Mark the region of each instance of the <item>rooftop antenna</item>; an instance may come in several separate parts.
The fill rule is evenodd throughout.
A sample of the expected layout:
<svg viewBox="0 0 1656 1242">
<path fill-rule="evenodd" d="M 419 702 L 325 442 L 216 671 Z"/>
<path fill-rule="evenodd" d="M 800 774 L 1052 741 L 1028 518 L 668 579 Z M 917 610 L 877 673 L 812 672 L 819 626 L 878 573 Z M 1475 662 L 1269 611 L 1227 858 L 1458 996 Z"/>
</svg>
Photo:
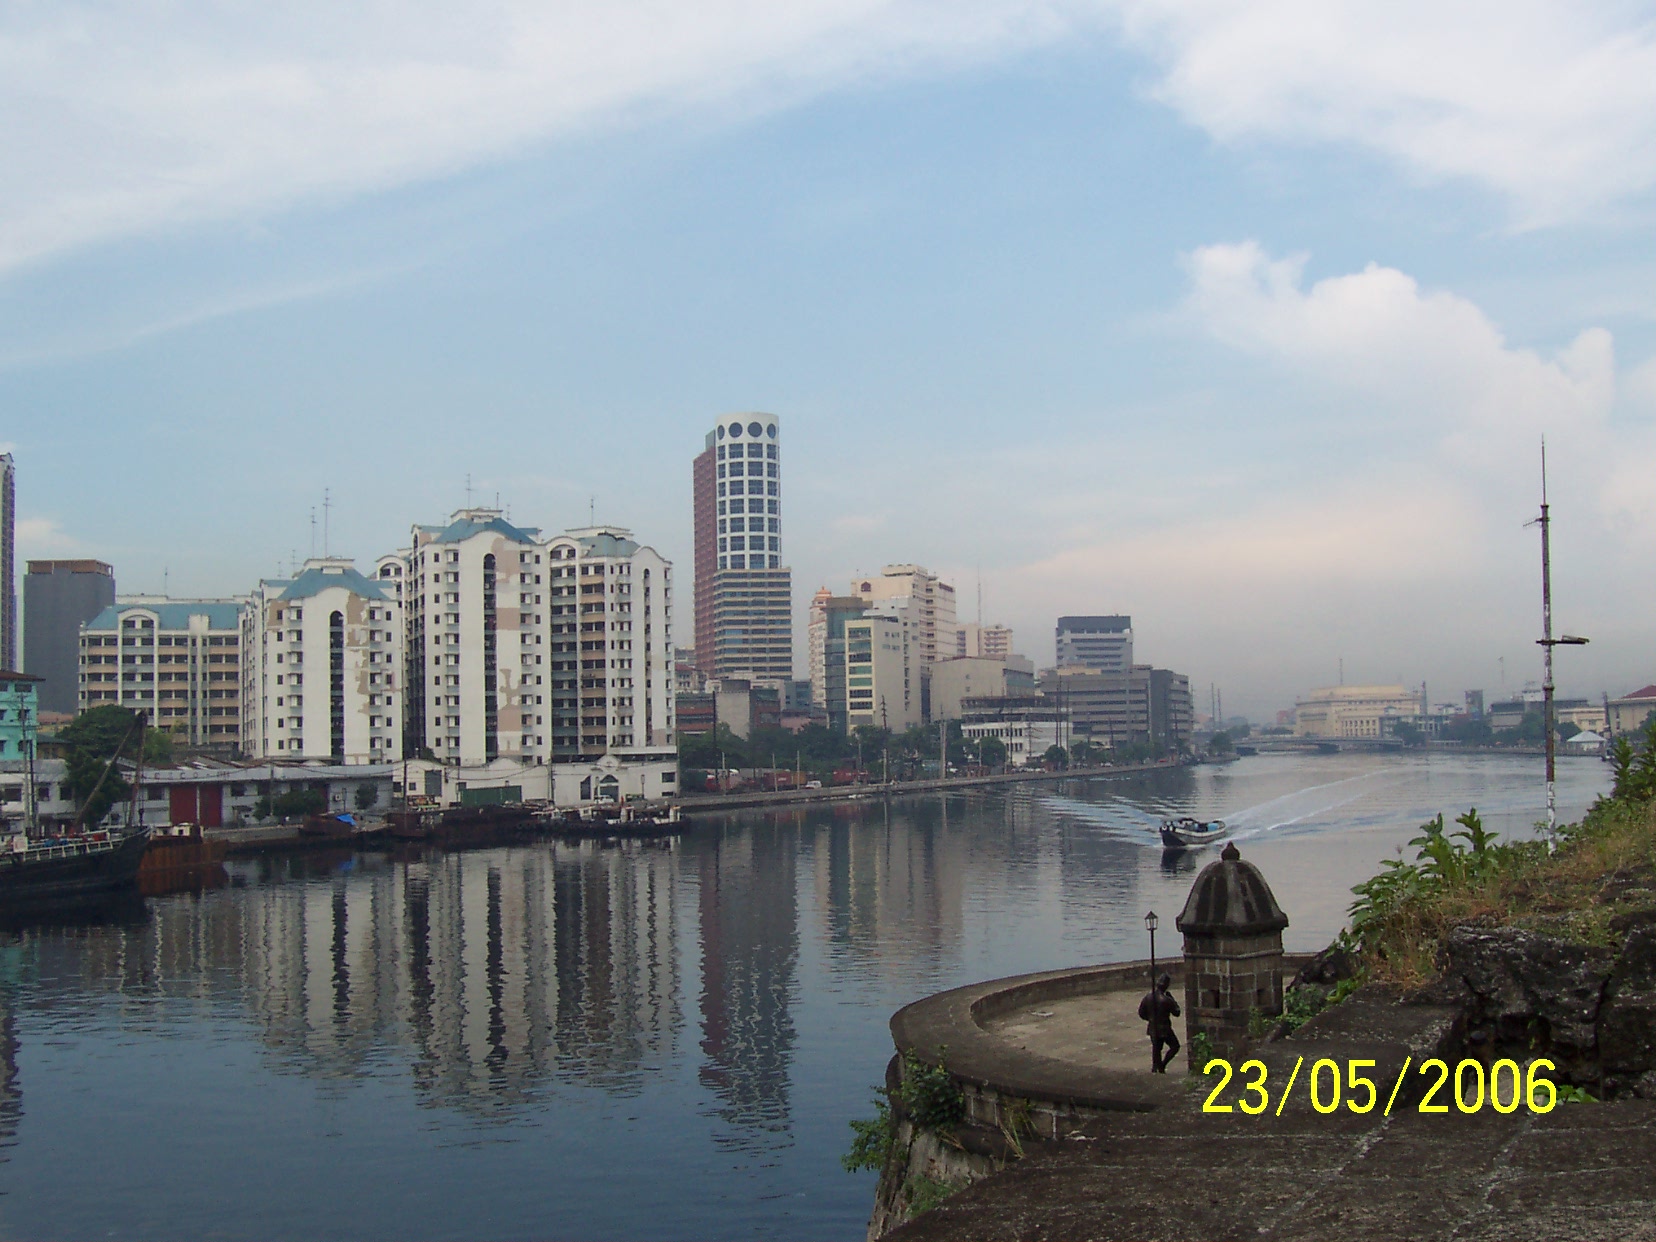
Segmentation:
<svg viewBox="0 0 1656 1242">
<path fill-rule="evenodd" d="M 310 510 L 310 557 L 314 558 L 316 554 L 316 509 L 313 505 Z"/>
<path fill-rule="evenodd" d="M 472 480 L 471 473 L 467 471 L 466 478 L 466 506 L 468 509 L 472 507 Z"/>
<path fill-rule="evenodd" d="M 589 526 L 595 525 L 595 496 L 589 496 Z"/>
<path fill-rule="evenodd" d="M 331 489 L 325 487 L 323 507 L 324 514 L 323 525 L 323 557 L 330 556 L 330 539 L 329 535 L 331 514 Z"/>
<path fill-rule="evenodd" d="M 170 568 L 164 566 L 163 575 L 163 591 L 162 593 L 164 597 L 168 595 L 169 590 Z"/>
</svg>

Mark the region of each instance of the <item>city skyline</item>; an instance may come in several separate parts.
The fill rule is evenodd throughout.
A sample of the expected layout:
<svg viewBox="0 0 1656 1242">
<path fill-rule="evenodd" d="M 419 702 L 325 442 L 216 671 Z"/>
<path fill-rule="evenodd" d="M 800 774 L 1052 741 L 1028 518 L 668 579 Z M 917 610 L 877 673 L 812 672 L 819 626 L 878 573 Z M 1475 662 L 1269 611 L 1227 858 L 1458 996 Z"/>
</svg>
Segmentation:
<svg viewBox="0 0 1656 1242">
<path fill-rule="evenodd" d="M 1614 695 L 1649 682 L 1650 559 L 1656 543 L 1656 284 L 1650 281 L 1656 37 L 1620 8 L 1538 5 L 1492 17 L 1415 8 L 1325 10 L 1315 39 L 1291 11 L 1263 5 L 1202 23 L 1171 7 L 1075 4 L 1037 10 L 992 1 L 964 16 L 907 3 L 780 12 L 760 26 L 718 4 L 687 25 L 625 4 L 602 23 L 577 6 L 519 25 L 485 2 L 391 29 L 364 10 L 293 10 L 277 32 L 180 10 L 141 25 L 74 6 L 0 29 L 23 71 L 0 88 L 19 124 L 0 143 L 16 173 L 0 276 L 0 448 L 18 457 L 18 559 L 98 559 L 115 565 L 124 589 L 203 597 L 236 590 L 308 556 L 313 508 L 333 550 L 365 559 L 397 543 L 410 520 L 491 499 L 549 527 L 620 522 L 686 569 L 693 563 L 686 459 L 713 418 L 758 409 L 787 420 L 795 647 L 811 593 L 871 565 L 919 562 L 969 593 L 983 574 L 986 621 L 1010 625 L 1041 664 L 1056 616 L 1131 614 L 1145 659 L 1222 687 L 1231 710 L 1265 717 L 1304 688 L 1350 680 L 1512 691 L 1539 676 L 1538 442 L 1549 435 L 1557 624 L 1593 642 L 1559 659 L 1565 692 Z"/>
</svg>

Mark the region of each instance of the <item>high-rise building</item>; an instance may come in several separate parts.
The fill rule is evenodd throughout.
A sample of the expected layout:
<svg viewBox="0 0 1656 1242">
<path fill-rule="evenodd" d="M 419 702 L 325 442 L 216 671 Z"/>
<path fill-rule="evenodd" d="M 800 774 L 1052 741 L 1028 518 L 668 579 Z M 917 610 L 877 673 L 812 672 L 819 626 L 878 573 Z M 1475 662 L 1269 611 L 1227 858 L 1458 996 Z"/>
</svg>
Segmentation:
<svg viewBox="0 0 1656 1242">
<path fill-rule="evenodd" d="M 974 623 L 958 625 L 955 655 L 964 658 L 979 658 L 1005 660 L 1013 654 L 1013 632 L 1010 628 L 998 625 L 985 626 Z"/>
<path fill-rule="evenodd" d="M 1131 617 L 1123 615 L 1060 617 L 1056 628 L 1056 667 L 1061 668 L 1085 668 L 1107 673 L 1126 673 L 1133 665 L 1133 637 Z"/>
<path fill-rule="evenodd" d="M 11 453 L 0 454 L 0 670 L 17 670 L 17 601 L 15 589 L 15 464 Z"/>
<path fill-rule="evenodd" d="M 752 414 L 728 417 L 706 435 L 704 451 L 693 462 L 695 559 L 695 644 L 697 668 L 711 679 L 740 678 L 752 681 L 779 681 L 793 678 L 791 571 L 785 567 L 782 549 L 779 421 L 772 415 Z"/>
<path fill-rule="evenodd" d="M 845 675 L 848 727 L 871 726 L 899 732 L 922 722 L 914 629 L 907 609 L 893 609 L 889 612 L 867 611 L 862 617 L 845 621 Z"/>
<path fill-rule="evenodd" d="M 133 596 L 109 606 L 82 627 L 80 638 L 80 710 L 111 704 L 146 711 L 150 726 L 164 729 L 181 745 L 232 752 L 241 750 L 242 620 L 245 602 L 233 599 L 177 600 L 164 597 Z"/>
<path fill-rule="evenodd" d="M 1159 749 L 1177 751 L 1188 747 L 1193 726 L 1193 708 L 1187 675 L 1140 664 L 1121 672 L 1101 672 L 1089 667 L 1072 667 L 1046 671 L 1040 681 L 1040 690 L 1066 721 L 1064 746 L 1082 738 L 1109 749 L 1131 745 L 1148 744 Z"/>
<path fill-rule="evenodd" d="M 848 728 L 848 706 L 845 651 L 847 622 L 859 619 L 870 609 L 868 603 L 859 596 L 833 596 L 823 587 L 812 600 L 807 631 L 810 660 L 810 683 L 813 704 L 827 713 L 828 727 L 843 733 Z"/>
<path fill-rule="evenodd" d="M 38 687 L 40 708 L 44 711 L 71 714 L 77 711 L 79 700 L 79 628 L 115 602 L 116 589 L 112 566 L 97 560 L 30 560 L 24 579 L 24 660 L 27 670 L 42 679 Z"/>
<path fill-rule="evenodd" d="M 675 747 L 671 565 L 621 527 L 595 526 L 544 539 L 538 530 L 513 526 L 496 509 L 459 510 L 447 526 L 416 526 L 403 574 L 407 626 L 406 735 L 409 752 L 469 766 L 506 758 L 531 763 L 591 761 L 619 750 L 627 761 L 658 761 Z"/>
<path fill-rule="evenodd" d="M 920 566 L 911 564 L 887 565 L 878 574 L 853 578 L 850 592 L 883 611 L 899 608 L 906 613 L 911 629 L 918 694 L 917 703 L 922 719 L 931 720 L 930 682 L 933 665 L 939 660 L 950 658 L 957 650 L 956 628 L 957 624 L 955 587 Z"/>
<path fill-rule="evenodd" d="M 383 584 L 359 573 L 348 558 L 327 557 L 308 560 L 296 577 L 261 581 L 244 616 L 243 751 L 252 758 L 327 759 L 335 763 L 379 763 L 402 757 L 402 699 L 404 622 L 394 580 Z"/>
</svg>

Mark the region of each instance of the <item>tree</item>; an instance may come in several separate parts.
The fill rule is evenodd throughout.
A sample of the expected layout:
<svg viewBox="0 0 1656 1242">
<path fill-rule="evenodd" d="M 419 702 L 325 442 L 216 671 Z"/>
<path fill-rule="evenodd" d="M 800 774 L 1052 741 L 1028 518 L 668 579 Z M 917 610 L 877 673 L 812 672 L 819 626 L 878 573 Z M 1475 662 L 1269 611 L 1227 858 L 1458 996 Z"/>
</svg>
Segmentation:
<svg viewBox="0 0 1656 1242">
<path fill-rule="evenodd" d="M 1050 767 L 1061 769 L 1068 768 L 1069 756 L 1062 746 L 1055 744 L 1047 749 L 1043 756 L 1043 762 Z"/>
<path fill-rule="evenodd" d="M 1418 746 L 1423 744 L 1425 740 L 1425 735 L 1418 727 L 1406 721 L 1398 721 L 1394 727 L 1394 735 L 1406 746 Z"/>
<path fill-rule="evenodd" d="M 104 705 L 84 712 L 58 732 L 57 740 L 65 749 L 66 772 L 65 789 L 82 807 L 83 822 L 92 827 L 102 821 L 112 806 L 130 797 L 132 786 L 121 772 L 118 763 L 110 767 L 110 761 L 118 756 L 129 760 L 136 754 L 138 729 L 134 710 L 114 705 Z M 150 731 L 146 732 L 143 750 L 145 762 L 162 763 L 171 759 L 171 743 L 164 733 Z"/>
<path fill-rule="evenodd" d="M 1007 749 L 1002 739 L 986 736 L 978 740 L 978 754 L 979 762 L 986 767 L 997 768 L 1005 764 L 1007 760 Z"/>
<path fill-rule="evenodd" d="M 376 786 L 370 783 L 359 784 L 355 792 L 354 799 L 355 808 L 359 811 L 367 811 L 376 805 L 378 798 L 378 791 Z"/>
<path fill-rule="evenodd" d="M 1579 725 L 1572 722 L 1567 721 L 1556 725 L 1556 733 L 1559 740 L 1566 741 L 1582 731 Z"/>
<path fill-rule="evenodd" d="M 1234 748 L 1231 736 L 1228 732 L 1221 730 L 1213 735 L 1209 742 L 1208 747 L 1210 753 L 1216 755 L 1226 754 L 1232 752 Z"/>
</svg>

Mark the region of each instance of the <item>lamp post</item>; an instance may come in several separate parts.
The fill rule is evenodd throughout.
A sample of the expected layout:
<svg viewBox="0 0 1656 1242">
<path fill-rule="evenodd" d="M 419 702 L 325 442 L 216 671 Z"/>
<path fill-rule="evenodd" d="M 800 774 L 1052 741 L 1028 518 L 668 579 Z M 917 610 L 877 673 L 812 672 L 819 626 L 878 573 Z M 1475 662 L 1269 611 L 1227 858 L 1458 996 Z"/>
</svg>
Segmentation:
<svg viewBox="0 0 1656 1242">
<path fill-rule="evenodd" d="M 1150 949 L 1150 977 L 1152 990 L 1155 989 L 1157 979 L 1155 945 L 1155 933 L 1159 925 L 1159 919 L 1153 910 L 1144 915 L 1144 925 L 1149 933 Z"/>
</svg>

